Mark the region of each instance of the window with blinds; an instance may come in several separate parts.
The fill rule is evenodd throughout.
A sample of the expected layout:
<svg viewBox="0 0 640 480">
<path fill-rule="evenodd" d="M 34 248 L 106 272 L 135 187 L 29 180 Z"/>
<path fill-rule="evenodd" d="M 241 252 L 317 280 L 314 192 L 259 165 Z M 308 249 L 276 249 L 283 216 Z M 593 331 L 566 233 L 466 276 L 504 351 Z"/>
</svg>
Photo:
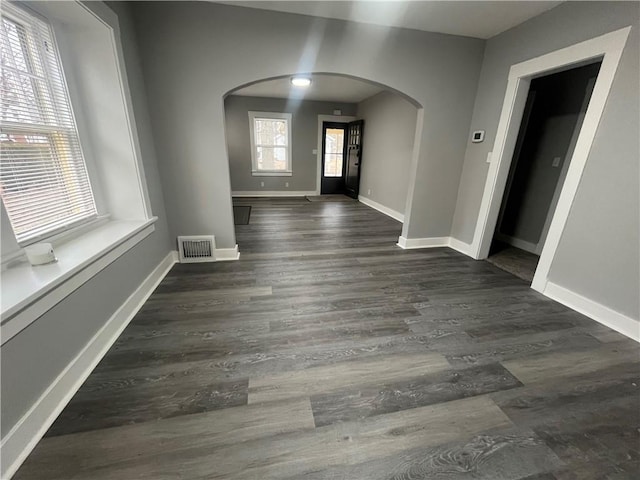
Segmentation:
<svg viewBox="0 0 640 480">
<path fill-rule="evenodd" d="M 97 211 L 85 164 L 58 54 L 49 25 L 34 15 L 6 1 L 1 4 L 0 54 L 1 58 L 0 93 L 0 193 L 18 243 L 24 245 L 57 233 L 96 216 Z"/>
</svg>

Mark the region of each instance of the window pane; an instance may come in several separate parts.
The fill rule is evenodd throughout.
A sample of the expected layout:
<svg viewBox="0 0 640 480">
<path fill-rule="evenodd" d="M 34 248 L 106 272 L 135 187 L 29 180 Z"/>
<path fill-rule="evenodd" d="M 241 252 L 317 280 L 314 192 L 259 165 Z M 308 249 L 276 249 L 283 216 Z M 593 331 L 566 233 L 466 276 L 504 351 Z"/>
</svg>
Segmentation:
<svg viewBox="0 0 640 480">
<path fill-rule="evenodd" d="M 324 177 L 342 177 L 343 161 L 343 157 L 342 152 L 338 154 L 325 154 L 324 171 Z"/>
<path fill-rule="evenodd" d="M 0 109 L 0 121 L 4 122 L 45 123 L 41 108 L 38 108 L 37 89 L 43 87 L 42 78 L 35 77 L 33 73 L 33 62 L 29 61 L 29 48 L 25 27 L 2 17 L 1 28 L 0 55 L 2 71 L 2 78 L 0 84 L 0 95 L 2 99 L 2 105 Z"/>
<path fill-rule="evenodd" d="M 285 146 L 288 144 L 287 137 L 287 121 L 278 119 L 255 119 L 255 125 L 254 123 L 256 145 L 268 146 L 271 145 L 280 145 Z"/>
<path fill-rule="evenodd" d="M 325 129 L 325 138 L 324 177 L 342 177 L 343 163 L 344 139 L 344 129 L 330 128 Z"/>
<path fill-rule="evenodd" d="M 325 153 L 343 153 L 344 139 L 344 129 L 326 129 L 325 140 Z"/>
<path fill-rule="evenodd" d="M 286 148 L 282 147 L 257 147 L 257 164 L 258 170 L 271 171 L 288 171 L 287 162 L 287 155 Z"/>
<path fill-rule="evenodd" d="M 0 24 L 0 95 L 2 99 L 0 109 L 0 192 L 15 235 L 19 243 L 30 241 L 61 231 L 79 221 L 95 217 L 97 212 L 64 80 L 50 29 L 46 23 L 15 6 L 4 2 Z"/>
</svg>

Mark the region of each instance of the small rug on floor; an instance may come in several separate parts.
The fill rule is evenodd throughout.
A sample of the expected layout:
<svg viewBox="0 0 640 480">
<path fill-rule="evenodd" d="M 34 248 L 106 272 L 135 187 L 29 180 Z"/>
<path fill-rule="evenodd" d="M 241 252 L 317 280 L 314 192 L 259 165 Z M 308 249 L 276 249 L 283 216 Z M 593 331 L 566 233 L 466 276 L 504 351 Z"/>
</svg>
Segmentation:
<svg viewBox="0 0 640 480">
<path fill-rule="evenodd" d="M 249 223 L 251 208 L 251 206 L 233 206 L 234 220 L 234 225 L 248 225 Z"/>
<path fill-rule="evenodd" d="M 306 196 L 306 199 L 311 202 L 334 202 L 338 201 L 351 202 L 355 201 L 354 199 L 342 194 L 327 194 L 329 195 L 311 196 Z"/>
</svg>

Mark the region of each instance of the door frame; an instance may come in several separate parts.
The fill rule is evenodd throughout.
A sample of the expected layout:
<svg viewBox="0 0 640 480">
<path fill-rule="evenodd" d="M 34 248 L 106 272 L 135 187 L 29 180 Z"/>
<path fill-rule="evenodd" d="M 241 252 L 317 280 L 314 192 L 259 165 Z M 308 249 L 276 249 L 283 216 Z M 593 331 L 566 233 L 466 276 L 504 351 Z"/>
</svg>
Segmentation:
<svg viewBox="0 0 640 480">
<path fill-rule="evenodd" d="M 567 173 L 540 257 L 531 287 L 541 293 L 546 289 L 549 271 L 562 235 L 607 100 L 631 27 L 626 27 L 609 33 L 511 66 L 503 104 L 473 239 L 470 250 L 473 257 L 477 259 L 487 258 L 494 233 L 528 93 L 531 80 L 536 77 L 565 70 L 601 59 L 602 63 L 568 169 Z"/>
<path fill-rule="evenodd" d="M 357 119 L 357 117 L 353 116 L 322 115 L 318 115 L 318 131 L 316 152 L 317 154 L 317 167 L 316 184 L 315 195 L 320 195 L 321 189 L 322 157 L 323 143 L 323 122 L 348 123 Z"/>
</svg>

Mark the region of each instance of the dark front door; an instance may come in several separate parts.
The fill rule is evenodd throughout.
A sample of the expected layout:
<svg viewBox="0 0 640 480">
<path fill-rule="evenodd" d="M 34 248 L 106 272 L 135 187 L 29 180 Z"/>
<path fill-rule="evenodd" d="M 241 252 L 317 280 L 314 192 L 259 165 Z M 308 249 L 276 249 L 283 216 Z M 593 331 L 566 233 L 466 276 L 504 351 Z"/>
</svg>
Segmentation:
<svg viewBox="0 0 640 480">
<path fill-rule="evenodd" d="M 340 194 L 345 192 L 345 169 L 346 143 L 348 124 L 342 123 L 323 122 L 322 166 L 321 185 L 321 194 Z"/>
<path fill-rule="evenodd" d="M 362 152 L 363 120 L 359 120 L 348 124 L 347 137 L 347 155 L 345 177 L 345 186 L 344 193 L 349 196 L 358 199 L 360 179 L 360 170 L 362 158 Z"/>
</svg>

